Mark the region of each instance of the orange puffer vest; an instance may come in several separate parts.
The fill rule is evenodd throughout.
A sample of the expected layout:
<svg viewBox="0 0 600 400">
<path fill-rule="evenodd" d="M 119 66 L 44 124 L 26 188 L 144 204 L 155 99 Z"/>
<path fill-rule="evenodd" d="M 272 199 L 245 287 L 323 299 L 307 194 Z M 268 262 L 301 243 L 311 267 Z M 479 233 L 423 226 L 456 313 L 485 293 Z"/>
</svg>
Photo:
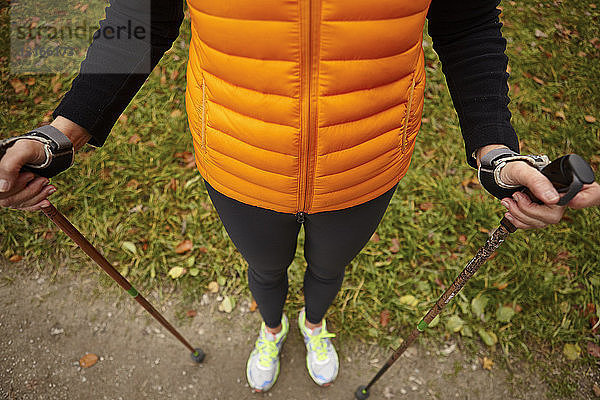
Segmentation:
<svg viewBox="0 0 600 400">
<path fill-rule="evenodd" d="M 407 171 L 421 121 L 425 76 L 422 46 L 423 28 L 430 0 L 188 0 L 192 29 L 187 75 L 186 106 L 195 149 L 197 165 L 202 176 L 219 192 L 244 203 L 286 213 L 311 213 L 341 209 L 363 203 L 384 193 L 402 178 Z"/>
</svg>

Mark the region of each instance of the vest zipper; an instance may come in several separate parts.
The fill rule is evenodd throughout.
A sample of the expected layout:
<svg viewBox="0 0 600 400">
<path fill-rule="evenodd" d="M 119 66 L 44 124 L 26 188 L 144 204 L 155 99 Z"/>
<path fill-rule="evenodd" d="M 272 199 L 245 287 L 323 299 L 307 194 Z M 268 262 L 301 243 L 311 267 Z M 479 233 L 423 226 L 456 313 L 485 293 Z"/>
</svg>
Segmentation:
<svg viewBox="0 0 600 400">
<path fill-rule="evenodd" d="M 206 149 L 206 131 L 205 133 L 206 125 L 206 87 L 204 78 L 202 78 L 202 104 L 201 127 L 201 147 L 204 152 Z"/>
<path fill-rule="evenodd" d="M 296 214 L 299 223 L 304 222 L 305 210 L 307 206 L 307 199 L 309 180 L 309 173 L 308 169 L 309 165 L 311 138 L 313 128 L 311 123 L 314 110 L 311 109 L 311 105 L 312 93 L 311 89 L 312 73 L 312 44 L 313 14 L 316 8 L 313 4 L 313 0 L 308 0 L 308 7 L 302 7 L 303 14 L 301 17 L 304 24 L 302 47 L 303 76 L 304 82 L 302 86 L 302 122 L 301 126 L 302 146 L 300 154 L 301 159 L 300 182 L 300 205 L 299 210 Z"/>
</svg>

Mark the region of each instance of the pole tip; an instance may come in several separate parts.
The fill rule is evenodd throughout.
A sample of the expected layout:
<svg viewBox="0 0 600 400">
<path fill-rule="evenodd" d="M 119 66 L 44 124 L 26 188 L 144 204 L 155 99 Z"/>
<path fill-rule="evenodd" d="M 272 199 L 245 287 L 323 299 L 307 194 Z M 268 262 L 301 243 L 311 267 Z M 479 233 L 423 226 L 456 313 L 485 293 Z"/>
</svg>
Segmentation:
<svg viewBox="0 0 600 400">
<path fill-rule="evenodd" d="M 360 386 L 359 386 L 355 393 L 355 398 L 359 400 L 367 400 L 370 395 L 369 391 L 366 386 L 362 385 Z"/>
<path fill-rule="evenodd" d="M 205 353 L 199 348 L 195 348 L 195 352 L 191 353 L 191 357 L 194 362 L 198 363 L 202 363 L 205 357 Z"/>
</svg>

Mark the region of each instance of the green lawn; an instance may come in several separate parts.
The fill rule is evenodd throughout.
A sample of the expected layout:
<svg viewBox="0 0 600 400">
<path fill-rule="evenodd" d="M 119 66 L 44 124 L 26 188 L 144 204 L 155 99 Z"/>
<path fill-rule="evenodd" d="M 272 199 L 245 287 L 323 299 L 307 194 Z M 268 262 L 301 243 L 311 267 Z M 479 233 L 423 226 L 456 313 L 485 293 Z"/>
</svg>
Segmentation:
<svg viewBox="0 0 600 400">
<path fill-rule="evenodd" d="M 208 197 L 197 171 L 183 160 L 192 147 L 184 107 L 185 71 L 190 30 L 186 19 L 180 37 L 116 125 L 107 144 L 101 149 L 84 148 L 74 168 L 52 180 L 59 190 L 53 197 L 54 204 L 141 289 L 175 284 L 187 303 L 196 300 L 207 290 L 208 282 L 219 281 L 223 294 L 248 297 L 245 262 L 229 240 Z M 499 221 L 504 207 L 473 182 L 476 172 L 466 165 L 459 128 L 438 60 L 426 35 L 427 78 L 428 84 L 424 120 L 409 174 L 403 179 L 377 232 L 380 240 L 372 240 L 348 268 L 347 277 L 327 320 L 340 337 L 392 345 L 408 333 L 465 265 Z M 599 360 L 587 353 L 587 342 L 600 344 L 599 335 L 592 332 L 590 321 L 600 314 L 600 212 L 595 210 L 568 211 L 562 223 L 544 230 L 516 232 L 444 311 L 437 325 L 426 332 L 431 339 L 461 336 L 467 345 L 487 340 L 490 354 L 500 360 L 509 355 L 535 359 L 540 352 L 568 365 L 557 378 L 547 378 L 558 396 L 575 395 L 577 377 L 569 371 L 596 366 Z M 513 123 L 519 135 L 523 152 L 548 154 L 551 159 L 573 151 L 590 160 L 596 173 L 600 162 L 600 122 L 586 122 L 600 119 L 600 6 L 594 1 L 542 1 L 503 2 L 504 33 L 508 40 Z M 19 254 L 27 260 L 70 258 L 68 269 L 95 268 L 76 247 L 43 216 L 0 210 L 0 254 L 8 258 Z M 2 77 L 3 93 L 8 93 L 7 103 L 2 103 L 3 137 L 17 135 L 49 119 L 49 115 L 74 76 L 10 77 L 3 58 Z M 304 266 L 301 235 L 297 256 L 290 270 L 291 287 L 287 307 L 293 316 L 302 303 L 301 283 Z M 566 345 L 577 345 L 582 351 L 572 362 L 562 355 Z M 194 243 L 190 253 L 176 254 L 175 246 L 187 238 Z M 174 281 L 166 274 L 174 266 L 185 266 L 187 273 Z M 27 87 L 18 94 L 7 81 L 18 77 Z M 383 310 L 391 316 L 387 327 L 380 324 Z"/>
</svg>

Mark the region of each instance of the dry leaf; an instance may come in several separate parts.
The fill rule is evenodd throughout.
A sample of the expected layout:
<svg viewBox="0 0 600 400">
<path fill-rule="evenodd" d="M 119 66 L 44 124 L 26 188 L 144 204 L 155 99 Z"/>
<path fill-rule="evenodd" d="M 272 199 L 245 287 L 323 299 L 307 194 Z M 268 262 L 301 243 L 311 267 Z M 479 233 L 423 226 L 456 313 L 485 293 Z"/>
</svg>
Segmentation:
<svg viewBox="0 0 600 400">
<path fill-rule="evenodd" d="M 587 342 L 587 350 L 589 354 L 593 357 L 598 358 L 600 358 L 600 345 L 591 342 Z"/>
<path fill-rule="evenodd" d="M 390 311 L 386 309 L 384 309 L 380 314 L 380 324 L 382 327 L 386 327 L 389 323 L 390 319 Z"/>
<path fill-rule="evenodd" d="M 459 241 L 464 244 L 467 242 L 467 238 L 466 235 L 462 234 L 459 237 Z"/>
<path fill-rule="evenodd" d="M 141 137 L 137 134 L 134 134 L 129 138 L 128 143 L 135 144 L 139 143 L 141 141 Z"/>
<path fill-rule="evenodd" d="M 596 118 L 594 116 L 590 115 L 585 115 L 584 118 L 586 122 L 590 123 L 594 123 L 596 122 Z"/>
<path fill-rule="evenodd" d="M 128 120 L 128 116 L 125 114 L 121 114 L 118 119 L 119 122 L 123 124 L 126 124 Z"/>
<path fill-rule="evenodd" d="M 536 76 L 533 76 L 532 79 L 537 83 L 541 85 L 545 85 L 545 82 L 540 78 Z"/>
<path fill-rule="evenodd" d="M 176 279 L 181 277 L 182 276 L 187 272 L 185 268 L 178 266 L 171 268 L 168 273 L 168 274 L 172 279 Z"/>
<path fill-rule="evenodd" d="M 594 384 L 593 387 L 593 391 L 596 397 L 600 397 L 600 386 L 598 384 Z"/>
<path fill-rule="evenodd" d="M 555 116 L 558 118 L 562 118 L 560 119 L 566 120 L 566 117 L 564 111 L 560 110 L 558 111 L 556 111 Z"/>
<path fill-rule="evenodd" d="M 193 153 L 188 151 L 183 151 L 185 152 L 178 152 L 173 155 L 177 158 L 179 158 L 185 163 L 195 162 L 195 157 Z"/>
<path fill-rule="evenodd" d="M 506 282 L 502 283 L 494 283 L 494 285 L 498 290 L 502 290 L 505 289 L 508 285 L 508 283 Z"/>
<path fill-rule="evenodd" d="M 489 229 L 483 227 L 479 227 L 479 229 L 478 230 L 483 233 L 488 233 L 488 235 L 490 231 L 489 230 Z"/>
<path fill-rule="evenodd" d="M 18 78 L 14 78 L 9 81 L 14 90 L 17 95 L 26 91 L 26 87 L 24 83 L 20 80 Z"/>
<path fill-rule="evenodd" d="M 87 353 L 82 357 L 80 358 L 79 363 L 82 368 L 88 368 L 92 366 L 98 361 L 98 356 L 95 354 L 91 353 Z"/>
<path fill-rule="evenodd" d="M 10 262 L 18 262 L 22 260 L 24 258 L 20 255 L 16 255 L 16 254 L 12 256 L 9 259 Z"/>
<path fill-rule="evenodd" d="M 199 247 L 198 250 L 199 252 L 203 253 L 207 253 L 208 251 L 208 249 L 207 248 L 202 246 L 203 247 Z"/>
<path fill-rule="evenodd" d="M 193 246 L 193 244 L 191 240 L 187 239 L 181 242 L 176 246 L 175 251 L 178 254 L 183 254 L 191 250 Z"/>
<path fill-rule="evenodd" d="M 139 186 L 139 182 L 137 180 L 133 179 L 131 179 L 126 185 L 126 187 L 135 189 Z"/>
<path fill-rule="evenodd" d="M 36 105 L 41 103 L 43 99 L 41 96 L 36 96 L 33 100 Z"/>
<path fill-rule="evenodd" d="M 174 110 L 170 113 L 170 117 L 175 118 L 180 117 L 182 114 L 181 110 L 177 109 Z"/>
<path fill-rule="evenodd" d="M 389 248 L 390 252 L 395 253 L 397 253 L 398 252 L 400 248 L 399 241 L 397 238 L 392 238 L 391 240 L 392 244 Z"/>
<path fill-rule="evenodd" d="M 538 38 L 546 38 L 549 36 L 546 33 L 538 29 L 535 29 L 535 36 Z"/>
<path fill-rule="evenodd" d="M 62 82 L 58 81 L 53 85 L 52 90 L 53 93 L 58 93 L 62 87 Z"/>
<path fill-rule="evenodd" d="M 380 241 L 380 237 L 376 231 L 372 236 L 371 235 L 370 241 L 374 242 L 378 242 Z"/>
<path fill-rule="evenodd" d="M 30 86 L 35 84 L 36 80 L 34 77 L 29 77 L 26 82 L 26 84 Z"/>
<path fill-rule="evenodd" d="M 491 371 L 494 364 L 493 360 L 486 358 L 488 357 L 483 357 L 482 362 L 482 368 L 487 370 Z"/>
<path fill-rule="evenodd" d="M 420 203 L 419 207 L 422 211 L 426 211 L 432 209 L 434 207 L 433 203 L 429 202 L 426 202 L 421 204 Z"/>
<path fill-rule="evenodd" d="M 553 112 L 552 111 L 550 108 L 543 106 L 541 107 L 542 111 L 549 113 Z"/>
<path fill-rule="evenodd" d="M 253 299 L 250 305 L 249 310 L 251 312 L 255 312 L 257 310 L 258 306 L 255 300 Z"/>
<path fill-rule="evenodd" d="M 208 289 L 210 293 L 217 293 L 219 290 L 219 284 L 215 281 L 213 281 L 208 284 Z"/>
<path fill-rule="evenodd" d="M 176 80 L 179 75 L 179 70 L 173 70 L 170 75 L 170 80 L 174 81 L 175 80 Z"/>
<path fill-rule="evenodd" d="M 191 318 L 195 317 L 197 315 L 197 311 L 195 310 L 188 310 L 186 313 L 187 316 Z"/>
</svg>

